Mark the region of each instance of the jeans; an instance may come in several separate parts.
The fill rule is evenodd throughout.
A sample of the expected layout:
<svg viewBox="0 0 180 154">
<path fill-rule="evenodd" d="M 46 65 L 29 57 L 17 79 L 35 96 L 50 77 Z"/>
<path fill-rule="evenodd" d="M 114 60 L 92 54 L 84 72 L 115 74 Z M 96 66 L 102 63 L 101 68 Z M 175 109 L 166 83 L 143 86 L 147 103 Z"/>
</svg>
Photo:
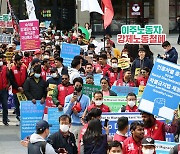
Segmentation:
<svg viewBox="0 0 180 154">
<path fill-rule="evenodd" d="M 0 90 L 0 102 L 2 103 L 3 115 L 3 122 L 7 122 L 8 116 L 8 101 L 7 103 L 8 97 L 8 91 L 4 89 L 2 90 Z"/>
<path fill-rule="evenodd" d="M 20 116 L 20 108 L 19 110 L 20 104 L 16 94 L 13 94 L 14 102 L 16 110 L 15 109 L 16 113 L 16 118 Z"/>
</svg>

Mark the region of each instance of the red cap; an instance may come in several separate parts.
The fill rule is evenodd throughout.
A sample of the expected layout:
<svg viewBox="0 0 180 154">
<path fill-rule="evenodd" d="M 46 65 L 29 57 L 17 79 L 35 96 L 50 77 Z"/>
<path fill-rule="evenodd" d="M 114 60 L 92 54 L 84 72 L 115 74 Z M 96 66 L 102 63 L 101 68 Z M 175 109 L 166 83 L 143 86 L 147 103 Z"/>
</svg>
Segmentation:
<svg viewBox="0 0 180 154">
<path fill-rule="evenodd" d="M 38 48 L 37 50 L 35 50 L 34 54 L 36 55 L 37 54 L 41 54 L 41 52 Z"/>
</svg>

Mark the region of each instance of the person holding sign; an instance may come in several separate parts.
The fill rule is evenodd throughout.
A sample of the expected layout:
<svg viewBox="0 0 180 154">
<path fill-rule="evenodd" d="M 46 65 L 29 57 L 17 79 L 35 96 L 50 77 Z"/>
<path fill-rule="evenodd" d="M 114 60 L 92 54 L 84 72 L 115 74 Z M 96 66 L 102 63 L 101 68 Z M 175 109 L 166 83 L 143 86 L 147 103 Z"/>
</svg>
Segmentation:
<svg viewBox="0 0 180 154">
<path fill-rule="evenodd" d="M 155 140 L 158 140 L 165 141 L 165 132 L 171 133 L 175 133 L 177 129 L 177 114 L 175 110 L 174 114 L 174 118 L 171 124 L 171 125 L 166 124 L 160 121 L 155 119 L 154 115 L 151 114 L 146 112 L 141 112 L 143 123 L 144 121 L 144 128 L 145 136 L 150 137 L 151 137 Z"/>
<path fill-rule="evenodd" d="M 88 112 L 92 109 L 95 108 L 100 108 L 102 112 L 110 112 L 110 109 L 107 105 L 103 104 L 103 93 L 100 91 L 96 91 L 94 94 L 94 99 L 92 100 L 92 104 L 87 108 Z"/>
<path fill-rule="evenodd" d="M 151 70 L 153 66 L 153 64 L 151 60 L 147 57 L 145 57 L 146 53 L 145 49 L 143 48 L 139 48 L 138 52 L 139 50 L 138 55 L 139 57 L 137 58 L 133 61 L 131 69 L 132 74 L 135 78 L 139 75 L 135 72 L 137 72 L 137 69 L 141 69 L 142 68 L 147 67 Z"/>
<path fill-rule="evenodd" d="M 141 142 L 144 137 L 144 127 L 143 123 L 142 123 L 139 121 L 135 121 L 133 122 L 132 122 L 130 126 L 130 130 L 132 135 L 125 140 L 124 139 L 123 146 L 124 144 L 123 149 L 123 153 L 126 154 L 142 154 L 141 150 L 142 146 Z"/>
<path fill-rule="evenodd" d="M 78 138 L 79 132 L 82 126 L 81 119 L 82 116 L 85 110 L 90 104 L 90 98 L 86 95 L 82 94 L 83 79 L 80 77 L 73 79 L 74 90 L 75 89 L 74 93 L 71 94 L 65 97 L 65 101 L 64 110 L 63 108 L 64 113 L 70 115 L 72 119 L 71 131 L 75 136 L 77 140 Z"/>
<path fill-rule="evenodd" d="M 6 65 L 3 65 L 3 56 L 1 53 L 0 58 L 0 98 L 2 105 L 3 113 L 3 117 L 2 115 L 3 120 L 2 120 L 4 125 L 6 126 L 10 125 L 8 123 L 8 101 L 7 103 L 8 98 L 8 94 L 9 82 L 8 77 L 9 73 L 8 69 Z"/>
<path fill-rule="evenodd" d="M 27 78 L 23 86 L 24 90 L 24 92 L 28 100 L 32 100 L 32 103 L 35 104 L 36 104 L 36 100 L 40 100 L 40 101 L 43 105 L 45 102 L 45 100 L 47 92 L 47 83 L 46 81 L 42 79 L 41 74 L 41 67 L 42 66 L 38 65 L 33 68 L 34 74 L 32 77 Z"/>
</svg>

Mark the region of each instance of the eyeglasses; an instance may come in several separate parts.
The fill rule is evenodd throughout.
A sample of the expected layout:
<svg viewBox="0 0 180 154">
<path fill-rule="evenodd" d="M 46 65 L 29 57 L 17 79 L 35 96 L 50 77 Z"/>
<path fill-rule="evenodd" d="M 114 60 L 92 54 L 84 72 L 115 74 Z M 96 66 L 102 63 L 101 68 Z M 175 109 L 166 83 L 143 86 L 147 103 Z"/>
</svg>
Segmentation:
<svg viewBox="0 0 180 154">
<path fill-rule="evenodd" d="M 67 80 L 69 78 L 62 78 L 62 80 Z"/>
</svg>

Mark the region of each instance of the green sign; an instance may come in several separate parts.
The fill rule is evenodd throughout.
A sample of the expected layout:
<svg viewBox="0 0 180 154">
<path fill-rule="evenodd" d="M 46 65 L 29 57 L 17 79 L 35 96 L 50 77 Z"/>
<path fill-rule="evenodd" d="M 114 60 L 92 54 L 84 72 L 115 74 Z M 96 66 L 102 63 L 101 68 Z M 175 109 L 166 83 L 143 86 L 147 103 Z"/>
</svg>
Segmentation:
<svg viewBox="0 0 180 154">
<path fill-rule="evenodd" d="M 3 14 L 3 21 L 9 21 L 9 15 L 7 14 Z"/>
<path fill-rule="evenodd" d="M 84 84 L 83 87 L 82 93 L 90 97 L 91 100 L 93 96 L 93 94 L 94 92 L 99 91 L 101 90 L 101 86 L 92 85 L 88 84 Z"/>
</svg>

